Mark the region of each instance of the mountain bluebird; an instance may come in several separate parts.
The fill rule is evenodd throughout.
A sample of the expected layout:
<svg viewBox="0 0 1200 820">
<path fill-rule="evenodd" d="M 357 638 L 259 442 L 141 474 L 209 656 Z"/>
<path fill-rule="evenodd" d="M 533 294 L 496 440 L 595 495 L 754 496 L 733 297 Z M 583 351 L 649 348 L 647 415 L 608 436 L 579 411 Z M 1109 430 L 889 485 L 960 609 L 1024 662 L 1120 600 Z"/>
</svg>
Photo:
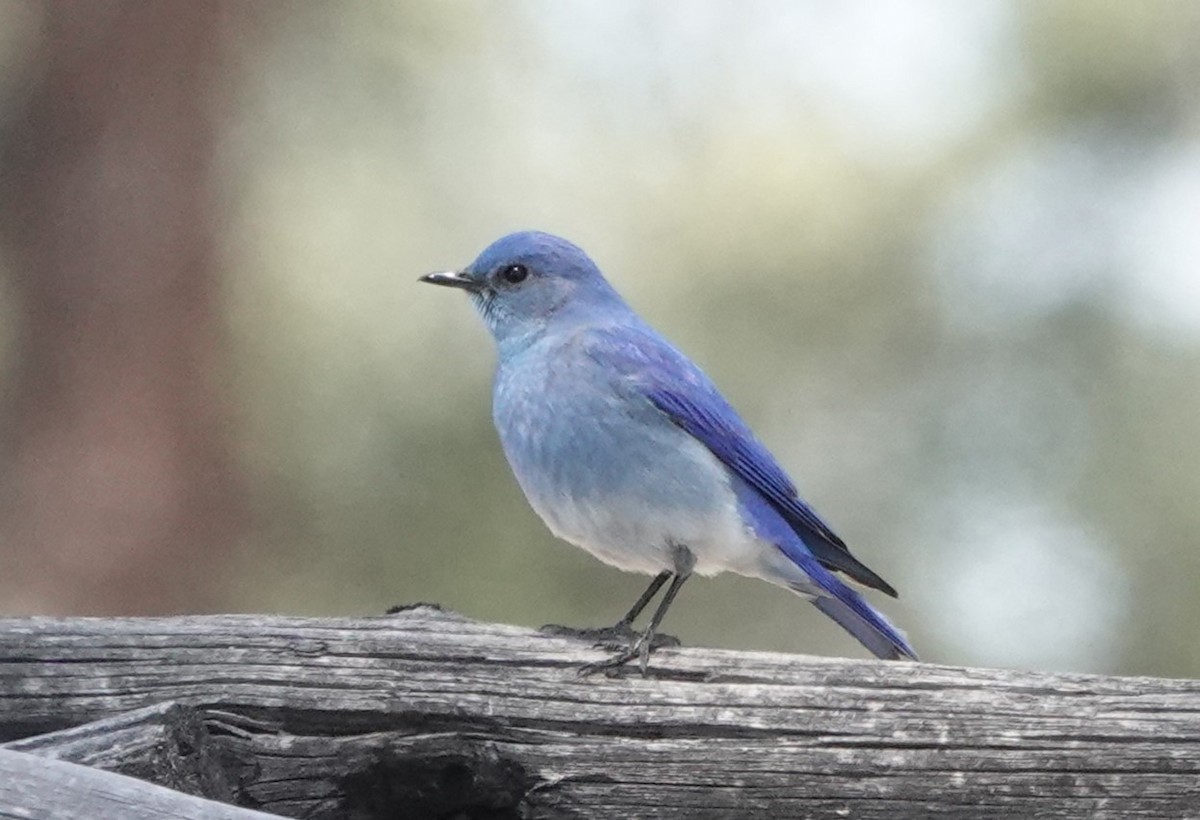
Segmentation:
<svg viewBox="0 0 1200 820">
<path fill-rule="evenodd" d="M 518 232 L 497 240 L 463 271 L 429 274 L 420 281 L 467 290 L 499 349 L 493 396 L 493 417 L 506 457 L 529 503 L 553 533 L 621 569 L 656 576 L 647 590 L 615 628 L 580 632 L 606 635 L 623 650 L 613 658 L 584 670 L 611 669 L 638 659 L 643 673 L 662 618 L 687 577 L 729 571 L 771 582 L 805 597 L 881 659 L 917 658 L 904 636 L 836 574 L 895 596 L 894 588 L 852 556 L 845 544 L 799 496 L 790 478 L 699 368 L 636 315 L 580 247 L 542 232 Z M 634 632 L 631 624 L 669 579 L 671 583 L 643 633 Z"/>
</svg>

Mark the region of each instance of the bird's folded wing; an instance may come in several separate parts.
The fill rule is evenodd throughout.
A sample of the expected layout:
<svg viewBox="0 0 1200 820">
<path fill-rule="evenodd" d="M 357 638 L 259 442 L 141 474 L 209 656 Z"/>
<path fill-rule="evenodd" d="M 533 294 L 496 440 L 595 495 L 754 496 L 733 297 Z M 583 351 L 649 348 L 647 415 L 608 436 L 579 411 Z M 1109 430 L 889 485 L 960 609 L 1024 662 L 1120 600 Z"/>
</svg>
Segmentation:
<svg viewBox="0 0 1200 820">
<path fill-rule="evenodd" d="M 700 396 L 701 401 L 668 389 L 656 389 L 648 392 L 646 396 L 676 424 L 700 441 L 735 473 L 764 496 L 800 535 L 815 557 L 830 568 L 842 571 L 860 582 L 894 596 L 896 591 L 880 577 L 852 556 L 845 544 L 798 495 L 794 486 L 766 449 L 733 413 L 723 399 L 716 403 L 712 397 Z"/>
<path fill-rule="evenodd" d="M 774 458 L 701 370 L 651 330 L 622 328 L 604 331 L 589 345 L 591 354 L 623 369 L 633 378 L 640 392 L 675 424 L 701 442 L 732 471 L 763 495 L 797 532 L 817 559 L 830 568 L 844 572 L 859 582 L 893 596 L 897 594 L 889 584 L 851 555 L 846 545 L 799 496 L 796 487 Z"/>
</svg>

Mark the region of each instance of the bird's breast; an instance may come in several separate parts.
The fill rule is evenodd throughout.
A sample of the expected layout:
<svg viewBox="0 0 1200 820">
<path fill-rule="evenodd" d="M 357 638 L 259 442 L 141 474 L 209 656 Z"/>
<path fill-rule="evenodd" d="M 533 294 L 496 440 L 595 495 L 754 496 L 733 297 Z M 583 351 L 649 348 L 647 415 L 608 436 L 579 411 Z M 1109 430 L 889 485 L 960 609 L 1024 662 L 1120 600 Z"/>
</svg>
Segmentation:
<svg viewBox="0 0 1200 820">
<path fill-rule="evenodd" d="M 539 357 L 530 362 L 511 362 L 496 373 L 493 414 L 505 454 L 531 506 L 555 534 L 590 551 L 607 562 L 626 569 L 651 573 L 672 568 L 671 545 L 686 545 L 697 558 L 696 571 L 706 574 L 729 568 L 730 549 L 739 549 L 749 536 L 739 514 L 727 471 L 708 449 L 672 423 L 647 400 L 630 393 L 617 374 L 606 373 L 589 360 L 573 360 L 569 354 Z"/>
</svg>

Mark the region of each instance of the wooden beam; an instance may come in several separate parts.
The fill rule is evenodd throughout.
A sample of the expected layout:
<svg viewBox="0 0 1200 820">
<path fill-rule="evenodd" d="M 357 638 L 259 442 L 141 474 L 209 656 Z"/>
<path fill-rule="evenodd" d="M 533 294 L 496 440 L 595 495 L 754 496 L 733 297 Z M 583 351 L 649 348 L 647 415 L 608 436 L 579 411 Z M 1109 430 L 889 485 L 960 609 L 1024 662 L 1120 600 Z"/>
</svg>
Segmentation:
<svg viewBox="0 0 1200 820">
<path fill-rule="evenodd" d="M 201 745 L 223 765 L 236 802 L 286 816 L 319 818 L 452 815 L 697 817 L 770 816 L 883 818 L 1200 816 L 1200 681 L 1053 674 L 688 648 L 659 650 L 647 676 L 577 677 L 577 666 L 604 656 L 588 645 L 518 627 L 479 623 L 423 606 L 390 616 L 358 619 L 308 619 L 266 616 L 214 616 L 153 619 L 0 619 L 0 740 L 41 734 L 166 703 L 185 704 L 204 718 Z"/>
<path fill-rule="evenodd" d="M 0 749 L 0 817 L 4 820 L 142 820 L 268 820 L 275 816 L 189 795 L 138 779 L 69 762 L 6 749 Z"/>
<path fill-rule="evenodd" d="M 58 731 L 33 736 L 4 744 L 3 748 L 61 760 L 116 772 L 165 786 L 185 793 L 227 802 L 235 802 L 235 791 L 205 727 L 205 715 L 197 709 L 173 702 L 164 703 L 116 715 Z"/>
</svg>

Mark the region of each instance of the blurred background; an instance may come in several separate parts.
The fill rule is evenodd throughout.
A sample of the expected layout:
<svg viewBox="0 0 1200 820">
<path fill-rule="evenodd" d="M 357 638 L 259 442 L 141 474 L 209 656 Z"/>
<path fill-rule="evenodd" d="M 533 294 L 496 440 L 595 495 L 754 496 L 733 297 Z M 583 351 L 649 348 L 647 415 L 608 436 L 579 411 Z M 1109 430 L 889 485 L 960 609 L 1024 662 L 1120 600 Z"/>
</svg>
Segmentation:
<svg viewBox="0 0 1200 820">
<path fill-rule="evenodd" d="M 373 615 L 396 603 L 434 600 L 476 618 L 526 624 L 609 625 L 645 585 L 552 538 L 521 498 L 490 424 L 491 341 L 462 295 L 416 284 L 418 274 L 464 265 L 495 237 L 518 228 L 548 229 L 582 244 L 641 313 L 704 366 L 857 555 L 901 590 L 899 602 L 874 596 L 931 662 L 1200 677 L 1200 5 L 1190 2 L 941 0 L 756 2 L 158 2 L 0 0 L 0 612 L 127 615 L 219 611 Z M 760 582 L 725 576 L 691 581 L 665 623 L 687 643 L 864 657 L 860 646 L 800 599 Z"/>
</svg>

